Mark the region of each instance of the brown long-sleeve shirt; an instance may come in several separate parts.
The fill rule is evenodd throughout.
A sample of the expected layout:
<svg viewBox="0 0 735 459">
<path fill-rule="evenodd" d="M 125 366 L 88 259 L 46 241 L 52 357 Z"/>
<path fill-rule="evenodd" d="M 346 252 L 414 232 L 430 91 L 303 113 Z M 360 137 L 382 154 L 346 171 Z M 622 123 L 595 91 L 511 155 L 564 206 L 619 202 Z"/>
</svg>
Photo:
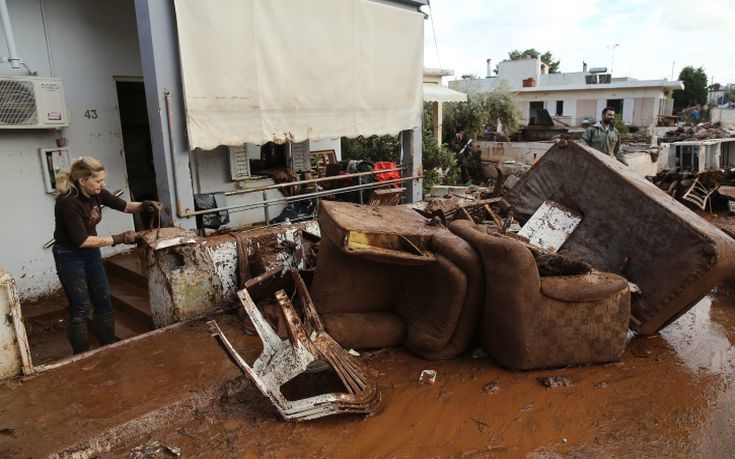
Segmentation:
<svg viewBox="0 0 735 459">
<path fill-rule="evenodd" d="M 55 206 L 55 226 L 54 237 L 56 242 L 68 247 L 77 248 L 90 236 L 97 236 L 96 226 L 102 219 L 101 206 L 105 205 L 121 212 L 125 210 L 127 202 L 104 189 L 99 195 L 94 195 L 88 198 L 81 193 L 73 193 L 57 198 Z"/>
</svg>

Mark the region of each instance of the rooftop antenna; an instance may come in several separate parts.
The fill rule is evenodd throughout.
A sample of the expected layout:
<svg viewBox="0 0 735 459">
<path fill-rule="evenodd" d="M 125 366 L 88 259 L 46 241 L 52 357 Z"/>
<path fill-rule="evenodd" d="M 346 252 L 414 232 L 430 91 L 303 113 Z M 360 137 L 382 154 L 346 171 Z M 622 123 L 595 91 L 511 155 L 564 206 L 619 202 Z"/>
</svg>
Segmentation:
<svg viewBox="0 0 735 459">
<path fill-rule="evenodd" d="M 615 48 L 620 47 L 620 44 L 617 43 L 613 45 L 609 45 L 608 48 L 611 48 L 611 57 L 610 74 L 614 73 L 613 72 L 613 68 L 614 58 Z"/>
</svg>

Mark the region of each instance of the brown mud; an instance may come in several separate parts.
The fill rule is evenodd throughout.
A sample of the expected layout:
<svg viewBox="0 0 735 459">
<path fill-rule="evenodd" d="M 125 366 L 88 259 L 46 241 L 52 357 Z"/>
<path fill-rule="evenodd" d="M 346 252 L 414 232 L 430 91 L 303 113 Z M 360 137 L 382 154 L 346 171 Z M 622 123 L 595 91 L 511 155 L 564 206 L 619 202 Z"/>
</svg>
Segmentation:
<svg viewBox="0 0 735 459">
<path fill-rule="evenodd" d="M 515 372 L 504 370 L 486 358 L 475 359 L 468 355 L 451 361 L 433 362 L 418 359 L 402 349 L 362 354 L 369 367 L 378 372 L 383 401 L 380 410 L 372 416 L 337 416 L 304 423 L 286 423 L 252 385 L 213 402 L 207 411 L 197 411 L 114 449 L 102 457 L 127 456 L 133 448 L 155 441 L 172 448 L 178 447 L 185 457 L 636 457 L 735 457 L 735 292 L 721 286 L 657 336 L 631 338 L 621 363 L 539 371 Z M 436 382 L 431 385 L 418 384 L 419 375 L 423 369 L 437 370 Z M 547 376 L 565 379 L 569 382 L 550 389 L 537 380 Z"/>
</svg>

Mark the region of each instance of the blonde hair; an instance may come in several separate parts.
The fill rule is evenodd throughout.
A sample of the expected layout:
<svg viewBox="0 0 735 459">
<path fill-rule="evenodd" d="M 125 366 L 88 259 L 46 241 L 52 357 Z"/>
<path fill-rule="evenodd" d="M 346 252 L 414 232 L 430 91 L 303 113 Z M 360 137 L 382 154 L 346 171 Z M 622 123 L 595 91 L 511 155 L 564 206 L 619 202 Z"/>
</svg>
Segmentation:
<svg viewBox="0 0 735 459">
<path fill-rule="evenodd" d="M 85 156 L 73 161 L 70 172 L 61 172 L 56 177 L 56 186 L 55 199 L 72 194 L 70 193 L 78 194 L 79 180 L 88 178 L 97 173 L 105 170 L 103 164 L 97 160 L 89 156 Z"/>
</svg>

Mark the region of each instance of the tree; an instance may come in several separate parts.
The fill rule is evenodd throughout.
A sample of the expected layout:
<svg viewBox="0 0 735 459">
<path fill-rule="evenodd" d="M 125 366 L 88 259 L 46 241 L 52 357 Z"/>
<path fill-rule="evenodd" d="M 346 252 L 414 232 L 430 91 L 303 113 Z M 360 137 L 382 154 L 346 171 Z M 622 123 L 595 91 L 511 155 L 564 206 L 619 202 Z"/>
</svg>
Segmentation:
<svg viewBox="0 0 735 459">
<path fill-rule="evenodd" d="M 486 125 L 494 127 L 500 122 L 504 135 L 509 136 L 517 132 L 520 127 L 521 114 L 520 110 L 513 101 L 513 94 L 505 84 L 490 92 L 469 92 L 467 102 L 445 103 L 443 122 L 446 140 L 451 140 L 457 132 L 464 131 L 469 138 L 478 138 L 484 131 Z"/>
<path fill-rule="evenodd" d="M 544 54 L 540 54 L 540 52 L 533 48 L 522 51 L 514 50 L 509 52 L 509 60 L 535 59 L 540 57 L 541 61 L 549 66 L 549 73 L 559 73 L 560 60 L 554 61 L 553 57 L 550 51 L 545 52 Z"/>
<path fill-rule="evenodd" d="M 457 158 L 453 152 L 443 145 L 440 145 L 437 141 L 432 130 L 432 114 L 433 110 L 432 103 L 424 102 L 424 112 L 422 136 L 423 142 L 422 162 L 423 168 L 423 192 L 427 195 L 433 185 L 455 185 L 459 183 L 460 178 Z"/>
<path fill-rule="evenodd" d="M 679 111 L 687 107 L 699 104 L 702 105 L 706 104 L 708 95 L 707 88 L 708 84 L 707 79 L 707 75 L 702 67 L 696 68 L 689 66 L 685 66 L 680 73 L 678 79 L 684 83 L 684 90 L 678 90 L 674 92 L 674 110 Z"/>
<path fill-rule="evenodd" d="M 400 163 L 400 145 L 398 137 L 389 135 L 379 136 L 374 135 L 369 137 L 358 136 L 357 138 L 347 138 L 343 137 L 341 141 L 342 157 L 345 160 L 368 160 L 372 162 L 383 161 L 390 161 L 396 163 Z"/>
</svg>

